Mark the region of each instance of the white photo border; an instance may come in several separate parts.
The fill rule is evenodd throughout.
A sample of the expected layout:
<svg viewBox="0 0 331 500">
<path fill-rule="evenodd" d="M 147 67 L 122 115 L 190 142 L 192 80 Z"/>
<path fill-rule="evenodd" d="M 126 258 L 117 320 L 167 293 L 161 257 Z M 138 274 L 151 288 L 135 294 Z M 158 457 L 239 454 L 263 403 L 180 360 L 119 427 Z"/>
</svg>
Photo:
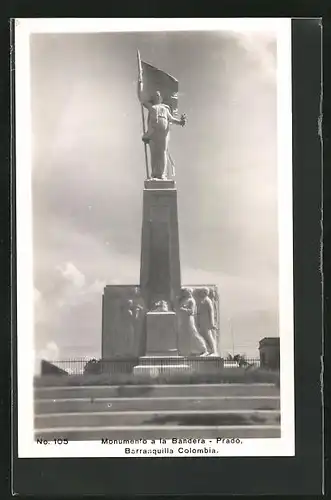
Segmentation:
<svg viewBox="0 0 331 500">
<path fill-rule="evenodd" d="M 17 390 L 18 458 L 75 457 L 117 457 L 126 456 L 122 445 L 105 446 L 95 441 L 73 441 L 64 446 L 39 446 L 34 440 L 34 407 L 33 398 L 34 352 L 33 252 L 32 243 L 32 188 L 30 67 L 30 34 L 35 33 L 79 33 L 169 31 L 206 31 L 210 30 L 229 31 L 273 31 L 277 37 L 277 140 L 279 260 L 279 320 L 280 354 L 281 430 L 281 437 L 270 439 L 245 439 L 241 445 L 235 444 L 220 447 L 218 456 L 244 456 L 248 457 L 277 456 L 295 456 L 294 371 L 293 264 L 292 161 L 292 110 L 291 39 L 291 18 L 271 18 L 155 19 L 128 19 L 78 19 L 15 19 L 15 74 L 16 168 L 17 300 Z M 177 447 L 171 457 L 179 456 Z M 149 444 L 140 446 L 149 448 Z"/>
</svg>

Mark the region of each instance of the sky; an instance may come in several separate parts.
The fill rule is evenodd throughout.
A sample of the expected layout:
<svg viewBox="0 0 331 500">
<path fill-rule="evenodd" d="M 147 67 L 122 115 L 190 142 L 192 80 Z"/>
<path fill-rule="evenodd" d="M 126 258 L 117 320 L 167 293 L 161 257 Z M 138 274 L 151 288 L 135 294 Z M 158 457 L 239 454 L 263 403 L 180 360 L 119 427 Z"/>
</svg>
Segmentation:
<svg viewBox="0 0 331 500">
<path fill-rule="evenodd" d="M 137 98 L 137 47 L 144 60 L 175 76 L 179 81 L 179 111 L 188 114 L 187 127 L 172 127 L 169 149 L 176 165 L 182 284 L 215 284 L 219 287 L 221 354 L 244 352 L 248 356 L 258 356 L 258 341 L 265 336 L 278 336 L 277 138 L 276 37 L 270 32 L 174 32 L 75 34 L 31 34 L 31 60 L 33 239 L 35 306 L 35 348 L 39 354 L 50 359 L 101 355 L 101 303 L 103 287 L 107 284 L 139 284 L 143 183 L 145 176 L 145 166 L 140 105 Z"/>
</svg>

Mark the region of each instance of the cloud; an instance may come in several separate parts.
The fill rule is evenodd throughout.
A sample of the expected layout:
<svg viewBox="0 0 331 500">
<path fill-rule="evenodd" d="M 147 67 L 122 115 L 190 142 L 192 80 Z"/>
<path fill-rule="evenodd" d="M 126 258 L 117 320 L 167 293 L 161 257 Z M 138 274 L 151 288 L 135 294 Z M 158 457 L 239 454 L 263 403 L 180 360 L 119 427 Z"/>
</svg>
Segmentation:
<svg viewBox="0 0 331 500">
<path fill-rule="evenodd" d="M 84 287 L 85 283 L 85 277 L 75 266 L 75 265 L 70 262 L 66 262 L 68 263 L 65 263 L 64 267 L 58 266 L 57 269 L 61 274 L 64 278 L 66 280 L 72 285 L 76 288 L 80 289 Z"/>
<path fill-rule="evenodd" d="M 60 351 L 58 346 L 57 345 L 54 341 L 48 341 L 44 348 L 38 351 L 37 352 L 37 359 L 43 359 L 47 361 L 52 361 L 59 360 L 59 355 Z"/>
<path fill-rule="evenodd" d="M 98 294 L 102 293 L 104 288 L 106 285 L 106 281 L 98 280 L 95 281 L 95 282 L 90 285 L 88 289 L 88 293 L 90 293 L 94 294 L 94 293 Z"/>
<path fill-rule="evenodd" d="M 73 262 L 64 262 L 55 267 L 51 276 L 56 285 L 53 289 L 48 288 L 46 280 L 44 294 L 36 288 L 35 294 L 36 298 L 35 309 L 35 335 L 38 351 L 50 359 L 50 353 L 54 351 L 55 339 L 61 353 L 66 357 L 66 352 L 74 347 L 75 343 L 85 345 L 93 354 L 96 349 L 94 345 L 94 332 L 100 328 L 101 306 L 101 300 L 102 292 L 106 282 L 100 279 L 88 280 Z M 80 352 L 78 344 L 76 352 Z"/>
<path fill-rule="evenodd" d="M 276 62 L 276 43 L 275 34 L 270 32 L 243 32 L 239 33 L 237 32 L 234 36 L 240 45 L 247 53 L 253 62 L 259 65 L 261 70 L 261 75 L 270 79 L 275 84 L 276 71 L 277 67 Z"/>
</svg>

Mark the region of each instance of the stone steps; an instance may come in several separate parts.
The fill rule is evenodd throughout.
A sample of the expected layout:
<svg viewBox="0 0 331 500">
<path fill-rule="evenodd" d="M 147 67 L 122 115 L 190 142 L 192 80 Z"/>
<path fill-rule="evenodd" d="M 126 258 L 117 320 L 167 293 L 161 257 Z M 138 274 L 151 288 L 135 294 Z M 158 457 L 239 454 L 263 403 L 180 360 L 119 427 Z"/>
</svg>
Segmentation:
<svg viewBox="0 0 331 500">
<path fill-rule="evenodd" d="M 113 398 L 94 398 L 38 399 L 35 403 L 35 414 L 88 412 L 117 411 L 137 411 L 152 410 L 156 411 L 165 410 L 254 410 L 278 410 L 280 405 L 279 396 L 273 396 L 252 397 L 242 396 L 200 396 L 199 398 L 192 396 L 162 397 L 145 398 L 141 397 Z"/>
<path fill-rule="evenodd" d="M 280 421 L 280 413 L 276 410 L 203 410 L 182 411 L 164 410 L 159 412 L 153 411 L 131 411 L 113 412 L 111 411 L 101 412 L 73 413 L 57 413 L 36 415 L 35 420 L 36 428 L 76 427 L 95 426 L 99 427 L 108 426 L 121 426 L 168 425 L 214 425 L 218 426 L 227 425 L 263 425 L 277 425 Z"/>
<path fill-rule="evenodd" d="M 209 439 L 221 437 L 226 438 L 238 438 L 242 439 L 249 438 L 263 439 L 280 437 L 280 425 L 266 425 L 236 426 L 225 426 L 169 426 L 121 427 L 82 427 L 80 428 L 72 427 L 49 429 L 38 429 L 36 433 L 36 438 L 48 440 L 59 439 L 65 438 L 72 441 L 100 441 L 103 439 L 154 439 L 158 438 L 171 439 L 175 437 L 180 438 L 200 438 Z"/>
<path fill-rule="evenodd" d="M 65 438 L 69 440 L 134 439 L 141 439 L 184 437 L 206 437 L 271 438 L 280 436 L 280 411 L 279 388 L 272 384 L 201 384 L 197 385 L 152 385 L 113 386 L 39 387 L 35 388 L 35 437 L 44 439 Z"/>
</svg>

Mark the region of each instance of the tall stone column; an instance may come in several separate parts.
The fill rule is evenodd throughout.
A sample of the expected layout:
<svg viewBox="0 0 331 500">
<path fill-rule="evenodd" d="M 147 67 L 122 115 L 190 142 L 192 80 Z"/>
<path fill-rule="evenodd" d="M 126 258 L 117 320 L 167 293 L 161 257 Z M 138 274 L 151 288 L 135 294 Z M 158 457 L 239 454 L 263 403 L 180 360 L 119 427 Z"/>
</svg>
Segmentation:
<svg viewBox="0 0 331 500">
<path fill-rule="evenodd" d="M 177 354 L 177 325 L 176 312 L 177 300 L 181 286 L 179 243 L 177 199 L 177 191 L 174 180 L 146 180 L 143 195 L 143 214 L 141 248 L 140 290 L 148 308 L 146 326 L 146 355 L 163 355 L 167 356 Z M 161 312 L 153 310 L 158 301 L 165 301 L 168 305 L 169 310 Z"/>
</svg>

